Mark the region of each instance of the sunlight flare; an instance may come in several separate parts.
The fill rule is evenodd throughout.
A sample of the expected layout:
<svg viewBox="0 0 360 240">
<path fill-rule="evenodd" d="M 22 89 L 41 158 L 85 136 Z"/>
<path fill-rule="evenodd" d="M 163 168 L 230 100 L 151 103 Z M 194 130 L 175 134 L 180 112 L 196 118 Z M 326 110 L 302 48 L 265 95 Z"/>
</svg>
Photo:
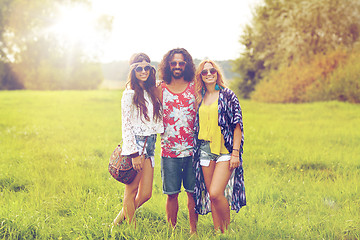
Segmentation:
<svg viewBox="0 0 360 240">
<path fill-rule="evenodd" d="M 71 8 L 67 7 L 66 8 L 62 7 L 60 16 L 56 24 L 52 27 L 52 31 L 58 35 L 58 37 L 62 38 L 69 41 L 79 41 L 88 40 L 92 38 L 96 33 L 96 32 L 93 26 L 96 20 L 95 16 L 93 15 L 91 11 L 85 8 L 80 6 L 76 6 Z"/>
<path fill-rule="evenodd" d="M 49 28 L 48 31 L 53 34 L 56 38 L 60 42 L 65 46 L 79 46 L 87 52 L 91 54 L 92 53 L 96 55 L 99 50 L 99 45 L 101 44 L 104 37 L 103 32 L 97 27 L 100 16 L 99 14 L 92 10 L 90 6 L 83 5 L 74 5 L 60 6 L 59 12 L 60 12 L 59 16 L 52 27 Z"/>
</svg>

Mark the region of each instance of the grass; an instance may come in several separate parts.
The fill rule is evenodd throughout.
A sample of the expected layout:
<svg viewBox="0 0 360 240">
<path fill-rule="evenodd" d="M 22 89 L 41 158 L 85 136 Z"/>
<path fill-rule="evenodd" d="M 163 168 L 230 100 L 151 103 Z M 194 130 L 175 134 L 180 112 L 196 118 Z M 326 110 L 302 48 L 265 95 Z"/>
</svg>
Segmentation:
<svg viewBox="0 0 360 240">
<path fill-rule="evenodd" d="M 185 193 L 180 194 L 180 205 L 177 230 L 171 231 L 167 225 L 165 215 L 165 205 L 166 197 L 163 193 L 160 172 L 159 141 L 157 145 L 153 196 L 137 213 L 137 228 L 124 224 L 111 230 L 110 223 L 122 207 L 123 185 L 113 180 L 107 170 L 108 158 L 121 138 L 120 91 L 59 91 L 55 92 L 17 91 L 2 91 L 0 98 L 0 238 L 13 239 L 189 239 Z M 199 216 L 198 239 L 360 239 L 360 130 L 360 105 L 337 102 L 324 102 L 308 104 L 267 104 L 241 100 L 244 118 L 245 138 L 244 168 L 247 199 L 247 205 L 236 214 L 232 210 L 230 230 L 225 235 L 218 235 L 213 231 L 211 215 Z"/>
</svg>

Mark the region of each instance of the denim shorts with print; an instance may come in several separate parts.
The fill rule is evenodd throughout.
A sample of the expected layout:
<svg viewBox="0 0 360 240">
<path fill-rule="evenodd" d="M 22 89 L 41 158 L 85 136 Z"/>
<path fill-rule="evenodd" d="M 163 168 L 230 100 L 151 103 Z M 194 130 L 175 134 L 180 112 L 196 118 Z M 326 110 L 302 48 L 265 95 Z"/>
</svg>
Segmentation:
<svg viewBox="0 0 360 240">
<path fill-rule="evenodd" d="M 200 140 L 200 165 L 203 166 L 209 166 L 211 160 L 212 161 L 219 162 L 230 161 L 231 155 L 229 154 L 222 154 L 218 155 L 211 153 L 210 144 L 210 142 L 208 141 Z"/>
<path fill-rule="evenodd" d="M 149 136 L 145 136 L 135 135 L 136 142 L 139 153 L 140 154 L 142 153 L 142 149 L 143 149 L 146 137 L 147 137 L 147 139 L 146 146 L 144 150 L 145 158 L 150 158 L 151 160 L 152 167 L 156 166 L 155 165 L 154 154 L 155 156 L 155 146 L 157 135 L 155 134 L 153 134 Z"/>
<path fill-rule="evenodd" d="M 163 193 L 170 195 L 175 194 L 181 192 L 181 185 L 182 181 L 186 192 L 193 193 L 195 185 L 195 172 L 193 166 L 192 160 L 192 156 L 187 157 L 174 158 L 164 157 L 161 158 L 161 173 L 163 184 Z"/>
</svg>

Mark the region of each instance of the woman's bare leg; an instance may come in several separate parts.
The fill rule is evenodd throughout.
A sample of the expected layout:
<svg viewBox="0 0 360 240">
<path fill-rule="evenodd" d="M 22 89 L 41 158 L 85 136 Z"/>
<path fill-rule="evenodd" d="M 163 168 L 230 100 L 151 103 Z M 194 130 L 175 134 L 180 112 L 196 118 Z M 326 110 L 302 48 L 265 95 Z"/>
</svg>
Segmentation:
<svg viewBox="0 0 360 240">
<path fill-rule="evenodd" d="M 135 198 L 137 194 L 138 190 L 139 183 L 141 178 L 141 171 L 130 184 L 125 184 L 124 196 L 123 203 L 123 207 L 115 219 L 114 218 L 113 224 L 116 225 L 122 222 L 125 218 L 128 219 L 128 222 L 131 223 L 135 212 Z"/>
<path fill-rule="evenodd" d="M 209 191 L 212 182 L 214 171 L 216 166 L 216 162 L 211 160 L 209 166 L 205 167 L 206 166 L 202 166 L 202 168 L 205 184 L 208 191 Z M 215 206 L 214 208 L 212 201 L 211 203 L 211 209 L 214 227 L 215 229 L 219 229 L 221 224 L 220 225 L 220 220 L 216 211 Z"/>
<path fill-rule="evenodd" d="M 140 206 L 151 198 L 152 194 L 153 179 L 154 169 L 151 164 L 151 159 L 145 159 L 144 165 L 142 171 L 141 170 L 142 175 L 140 180 L 139 185 L 138 191 L 135 199 L 135 203 L 136 209 L 140 207 Z"/>
<path fill-rule="evenodd" d="M 136 196 L 134 202 L 135 210 L 151 198 L 152 190 L 153 177 L 154 169 L 152 168 L 151 161 L 150 159 L 145 159 L 144 165 L 142 170 L 140 174 L 139 172 L 137 175 L 141 175 L 137 185 Z M 126 218 L 125 215 L 124 206 L 123 208 L 115 219 L 114 221 L 114 225 L 119 224 Z M 127 185 L 125 185 L 125 193 L 124 195 L 126 195 L 127 189 L 131 192 L 133 188 L 133 183 L 137 180 L 138 176 L 137 176 L 131 184 L 128 184 L 132 186 L 127 187 Z M 124 197 L 124 203 L 125 201 L 125 196 Z M 124 205 L 125 207 L 125 202 Z"/>
<path fill-rule="evenodd" d="M 212 178 L 211 184 L 209 189 L 210 199 L 212 203 L 212 212 L 214 223 L 214 229 L 220 229 L 222 233 L 225 231 L 230 223 L 230 211 L 228 202 L 224 194 L 225 189 L 231 175 L 231 171 L 229 169 L 229 161 L 223 162 L 216 163 Z"/>
</svg>

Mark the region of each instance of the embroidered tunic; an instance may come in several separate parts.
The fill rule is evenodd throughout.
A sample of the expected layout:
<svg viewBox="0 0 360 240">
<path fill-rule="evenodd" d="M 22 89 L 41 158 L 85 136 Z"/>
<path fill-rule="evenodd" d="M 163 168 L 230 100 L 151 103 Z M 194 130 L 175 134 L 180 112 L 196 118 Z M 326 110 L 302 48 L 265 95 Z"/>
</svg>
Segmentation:
<svg viewBox="0 0 360 240">
<path fill-rule="evenodd" d="M 135 135 L 145 136 L 149 136 L 152 134 L 163 133 L 164 129 L 162 119 L 156 122 L 153 118 L 153 105 L 150 97 L 148 93 L 144 90 L 144 95 L 145 103 L 147 108 L 150 121 L 147 121 L 144 116 L 140 115 L 140 112 L 134 104 L 133 101 L 133 97 L 136 91 L 129 89 L 125 89 L 121 100 L 122 120 L 122 137 L 123 141 L 122 150 L 122 155 L 129 155 L 138 151 L 136 144 Z"/>
<path fill-rule="evenodd" d="M 195 98 L 194 94 L 195 88 L 194 82 L 190 82 L 185 90 L 181 93 L 174 93 L 169 90 L 165 83 L 162 83 L 163 99 L 163 119 L 165 131 L 161 136 L 162 156 L 165 157 L 175 158 L 192 156 L 194 144 L 194 124 L 196 115 L 195 104 Z"/>
<path fill-rule="evenodd" d="M 244 140 L 244 134 L 241 108 L 237 97 L 229 88 L 225 88 L 220 90 L 218 102 L 218 124 L 224 137 L 225 145 L 230 154 L 231 152 L 232 154 L 234 130 L 237 124 L 239 124 L 242 132 L 240 150 L 239 154 L 240 166 L 235 169 L 233 177 L 230 181 L 233 181 L 233 189 L 230 201 L 231 209 L 237 212 L 239 211 L 241 207 L 246 205 L 246 201 L 244 181 L 242 161 L 242 157 Z M 194 153 L 194 161 L 193 163 L 196 175 L 196 180 L 194 192 L 195 204 L 195 211 L 200 214 L 206 214 L 211 211 L 211 206 L 208 192 L 207 192 L 199 160 L 200 150 L 199 152 L 200 144 L 195 144 Z M 195 142 L 198 142 L 197 138 L 199 131 L 199 116 L 197 115 L 195 123 Z"/>
</svg>

